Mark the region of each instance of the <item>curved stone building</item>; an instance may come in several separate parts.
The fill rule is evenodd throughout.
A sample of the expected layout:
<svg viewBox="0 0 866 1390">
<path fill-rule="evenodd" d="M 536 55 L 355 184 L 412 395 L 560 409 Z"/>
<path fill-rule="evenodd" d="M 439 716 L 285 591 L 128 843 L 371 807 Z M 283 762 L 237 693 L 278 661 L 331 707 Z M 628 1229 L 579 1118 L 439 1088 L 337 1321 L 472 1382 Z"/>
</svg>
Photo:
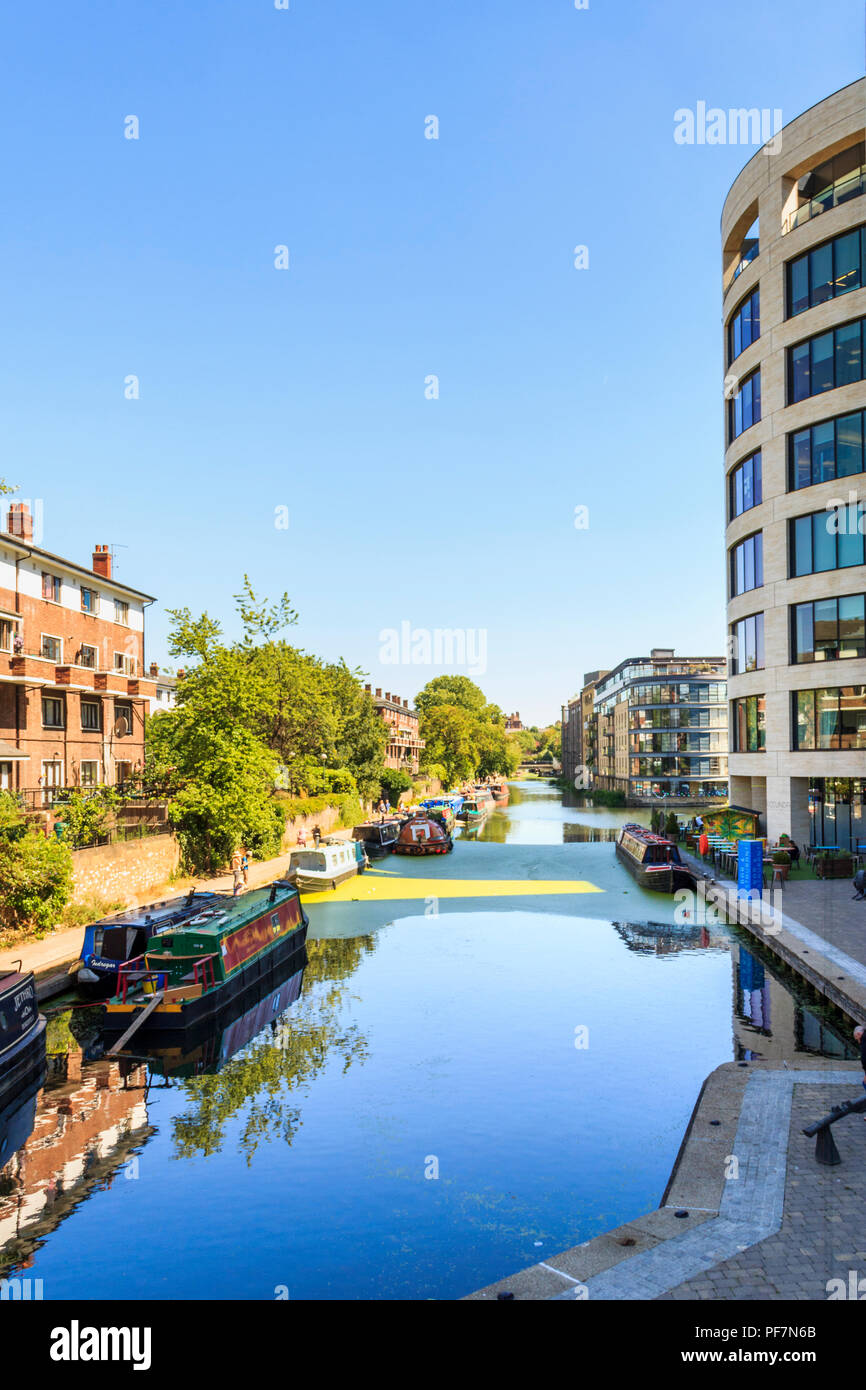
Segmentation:
<svg viewBox="0 0 866 1390">
<path fill-rule="evenodd" d="M 792 121 L 746 165 L 727 195 L 722 220 L 725 380 L 725 491 L 728 600 L 731 802 L 762 811 L 770 838 L 786 832 L 798 842 L 853 847 L 866 842 L 866 430 L 866 82 L 865 78 L 832 95 Z"/>
</svg>

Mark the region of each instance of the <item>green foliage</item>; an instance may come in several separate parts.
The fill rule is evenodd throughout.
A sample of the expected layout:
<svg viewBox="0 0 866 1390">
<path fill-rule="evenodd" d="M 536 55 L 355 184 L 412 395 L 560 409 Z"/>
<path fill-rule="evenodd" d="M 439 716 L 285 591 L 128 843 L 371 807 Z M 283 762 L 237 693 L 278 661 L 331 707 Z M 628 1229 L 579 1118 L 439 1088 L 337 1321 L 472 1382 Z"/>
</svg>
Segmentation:
<svg viewBox="0 0 866 1390">
<path fill-rule="evenodd" d="M 420 714 L 420 733 L 426 744 L 421 762 L 422 769 L 429 775 L 436 775 L 446 785 L 479 777 L 509 776 L 515 770 L 520 760 L 505 734 L 504 717 L 499 707 L 488 703 L 481 689 L 465 676 L 439 676 L 430 681 L 417 696 L 415 702 Z"/>
<path fill-rule="evenodd" d="M 613 790 L 597 789 L 593 788 L 590 793 L 593 804 L 606 807 L 620 808 L 625 806 L 625 794 L 620 790 Z"/>
<path fill-rule="evenodd" d="M 413 784 L 411 776 L 400 769 L 385 768 L 380 776 L 380 797 L 386 798 L 393 805 L 397 804 L 401 794 L 412 789 Z"/>
<path fill-rule="evenodd" d="M 777 850 L 773 852 L 772 857 L 774 864 L 781 866 L 786 866 L 790 867 L 791 863 L 791 856 L 786 850 Z"/>
<path fill-rule="evenodd" d="M 676 841 L 679 834 L 679 823 L 676 815 L 673 811 L 669 811 L 665 820 L 664 834 L 671 840 Z"/>
<path fill-rule="evenodd" d="M 0 924 L 5 930 L 43 932 L 55 925 L 71 893 L 72 887 L 72 861 L 70 848 L 55 837 L 48 838 L 39 830 L 28 827 L 21 811 L 16 807 L 13 799 L 4 794 L 0 799 L 4 802 L 0 820 L 4 829 L 0 833 Z"/>
<path fill-rule="evenodd" d="M 121 899 L 113 899 L 98 893 L 89 893 L 79 902 L 67 903 L 61 915 L 60 924 L 65 928 L 87 925 L 113 913 L 122 911 L 127 904 Z"/>
<path fill-rule="evenodd" d="M 88 791 L 73 791 L 64 793 L 56 799 L 55 804 L 62 826 L 63 838 L 75 849 L 84 848 L 96 844 L 107 832 L 113 820 L 114 813 L 122 798 L 114 788 L 105 786 Z"/>
</svg>

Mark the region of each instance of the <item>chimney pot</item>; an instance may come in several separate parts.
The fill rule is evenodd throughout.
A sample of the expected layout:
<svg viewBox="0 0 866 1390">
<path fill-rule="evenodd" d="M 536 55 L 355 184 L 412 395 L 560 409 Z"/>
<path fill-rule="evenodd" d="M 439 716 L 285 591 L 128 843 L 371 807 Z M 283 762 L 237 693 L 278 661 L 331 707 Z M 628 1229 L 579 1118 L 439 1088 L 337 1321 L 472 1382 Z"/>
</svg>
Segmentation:
<svg viewBox="0 0 866 1390">
<path fill-rule="evenodd" d="M 149 670 L 151 678 L 157 678 L 158 674 L 158 667 L 157 663 L 151 663 Z"/>
<path fill-rule="evenodd" d="M 111 553 L 107 545 L 96 545 L 93 552 L 92 559 L 92 566 L 93 572 L 101 577 L 108 579 L 112 578 L 112 560 Z"/>
<path fill-rule="evenodd" d="M 7 517 L 7 529 L 8 533 L 20 539 L 27 541 L 33 541 L 33 520 L 28 503 L 20 502 L 11 502 Z"/>
<path fill-rule="evenodd" d="M 382 690 L 381 688 L 377 688 L 375 694 L 376 692 L 376 698 L 381 698 L 382 694 Z"/>
<path fill-rule="evenodd" d="M 177 679 L 182 681 L 185 677 L 185 669 L 182 668 L 177 670 Z"/>
<path fill-rule="evenodd" d="M 408 699 L 404 699 L 403 702 L 403 707 L 408 710 L 409 704 Z"/>
</svg>

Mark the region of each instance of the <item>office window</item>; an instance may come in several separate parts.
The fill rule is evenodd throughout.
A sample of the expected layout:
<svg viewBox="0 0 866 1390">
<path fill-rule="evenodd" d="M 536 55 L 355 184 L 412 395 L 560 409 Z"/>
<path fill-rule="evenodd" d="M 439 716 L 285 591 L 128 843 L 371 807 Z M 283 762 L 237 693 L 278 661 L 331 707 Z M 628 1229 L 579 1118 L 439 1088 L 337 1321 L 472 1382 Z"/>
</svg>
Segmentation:
<svg viewBox="0 0 866 1390">
<path fill-rule="evenodd" d="M 83 730 L 95 731 L 99 731 L 101 727 L 101 705 L 99 701 L 94 701 L 82 700 L 81 705 L 81 724 Z"/>
<path fill-rule="evenodd" d="M 866 750 L 866 686 L 837 687 L 795 692 L 792 697 L 793 741 L 795 750 L 846 750 Z"/>
<path fill-rule="evenodd" d="M 731 674 L 736 675 L 753 670 L 764 668 L 764 613 L 759 613 L 743 619 L 731 626 Z"/>
<path fill-rule="evenodd" d="M 758 369 L 740 383 L 738 390 L 728 401 L 728 431 L 730 441 L 761 420 L 761 373 Z"/>
<path fill-rule="evenodd" d="M 97 663 L 97 648 L 89 645 L 82 645 L 79 651 L 78 665 L 88 669 L 96 669 Z"/>
<path fill-rule="evenodd" d="M 42 719 L 43 727 L 50 728 L 64 728 L 64 706 L 62 698 L 48 697 L 42 697 Z"/>
<path fill-rule="evenodd" d="M 56 637 L 42 634 L 41 639 L 41 655 L 43 659 L 58 663 L 62 662 L 62 639 Z"/>
<path fill-rule="evenodd" d="M 765 752 L 766 742 L 765 713 L 765 695 L 756 695 L 732 701 L 731 706 L 732 713 L 731 730 L 734 752 Z"/>
<path fill-rule="evenodd" d="M 762 502 L 762 456 L 759 450 L 733 469 L 729 477 L 729 518 L 733 519 Z"/>
<path fill-rule="evenodd" d="M 810 308 L 853 290 L 859 289 L 863 283 L 864 257 L 866 253 L 866 230 L 862 227 L 845 233 L 818 246 L 787 264 L 787 318 L 792 317 Z"/>
<path fill-rule="evenodd" d="M 730 589 L 731 597 L 747 592 L 763 585 L 762 533 L 758 532 L 730 549 Z"/>
<path fill-rule="evenodd" d="M 737 356 L 760 337 L 760 309 L 759 290 L 755 289 L 738 307 L 729 322 L 728 331 L 728 359 L 731 363 Z"/>
<path fill-rule="evenodd" d="M 128 602 L 115 599 L 114 605 L 115 613 L 115 622 L 124 625 L 128 625 L 129 617 L 129 606 Z"/>
<path fill-rule="evenodd" d="M 806 663 L 866 656 L 866 596 L 858 594 L 798 604 L 791 607 L 791 625 L 792 663 Z"/>
<path fill-rule="evenodd" d="M 789 522 L 789 578 L 850 567 L 864 563 L 864 534 L 866 530 L 866 506 L 857 503 L 841 508 L 821 511 L 796 518 Z"/>
<path fill-rule="evenodd" d="M 789 490 L 796 490 L 827 481 L 855 475 L 864 471 L 864 411 L 854 411 L 792 433 L 788 437 Z"/>
<path fill-rule="evenodd" d="M 61 601 L 62 585 L 61 578 L 46 572 L 42 572 L 42 595 L 43 599 L 58 603 Z"/>
<path fill-rule="evenodd" d="M 864 320 L 859 319 L 818 335 L 788 349 L 788 403 L 792 404 L 834 388 L 863 379 L 862 333 Z"/>
<path fill-rule="evenodd" d="M 95 614 L 98 610 L 98 594 L 94 590 L 83 587 L 81 589 L 81 610 L 86 613 Z"/>
</svg>

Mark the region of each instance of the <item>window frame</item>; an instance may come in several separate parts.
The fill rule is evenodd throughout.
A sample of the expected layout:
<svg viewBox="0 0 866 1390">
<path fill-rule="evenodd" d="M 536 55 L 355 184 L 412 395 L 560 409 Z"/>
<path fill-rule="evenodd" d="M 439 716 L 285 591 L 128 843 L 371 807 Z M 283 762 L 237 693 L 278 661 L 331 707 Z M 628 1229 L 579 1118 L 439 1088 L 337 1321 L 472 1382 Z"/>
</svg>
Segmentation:
<svg viewBox="0 0 866 1390">
<path fill-rule="evenodd" d="M 101 733 L 103 724 L 102 713 L 102 701 L 82 698 L 80 702 L 81 718 L 81 726 L 82 732 L 90 732 Z M 96 709 L 96 724 L 85 724 L 84 713 L 85 709 Z"/>
<path fill-rule="evenodd" d="M 62 695 L 46 695 L 42 693 L 41 701 L 42 728 L 64 730 L 66 726 L 66 704 Z M 47 704 L 56 705 L 61 715 L 59 722 L 49 722 L 46 718 L 46 708 Z"/>
</svg>

